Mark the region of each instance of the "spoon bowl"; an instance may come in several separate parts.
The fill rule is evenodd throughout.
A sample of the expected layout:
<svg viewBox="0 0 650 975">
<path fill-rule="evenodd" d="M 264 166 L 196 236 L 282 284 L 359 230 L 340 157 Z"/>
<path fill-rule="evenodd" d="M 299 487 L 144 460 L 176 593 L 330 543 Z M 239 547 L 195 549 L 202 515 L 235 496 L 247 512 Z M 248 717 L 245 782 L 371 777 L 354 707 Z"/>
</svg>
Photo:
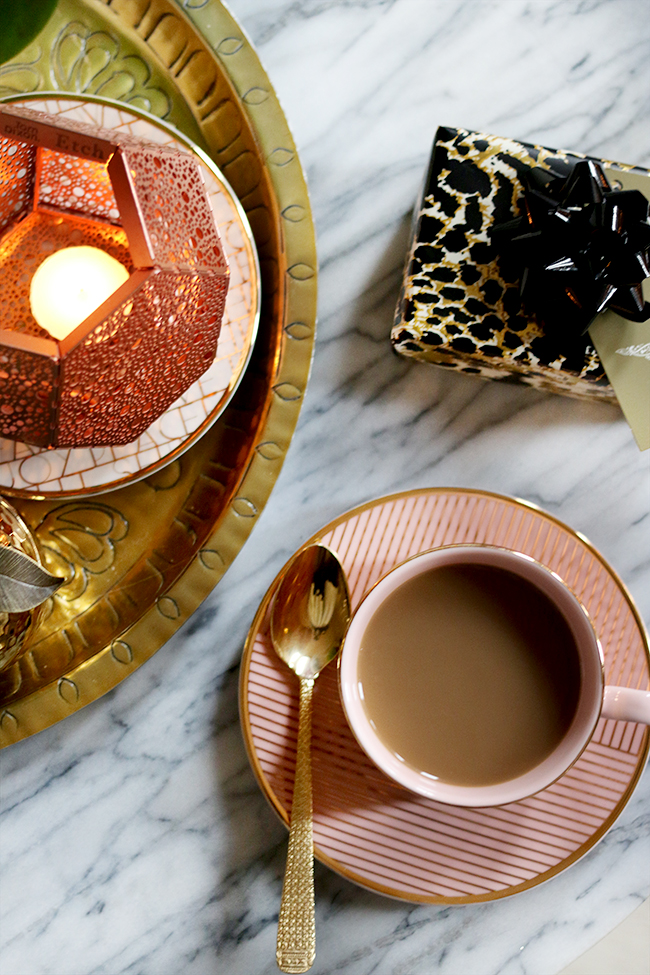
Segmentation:
<svg viewBox="0 0 650 975">
<path fill-rule="evenodd" d="M 350 602 L 347 584 L 341 564 L 335 554 L 324 545 L 314 544 L 298 552 L 290 564 L 275 595 L 271 616 L 271 637 L 276 654 L 301 678 L 316 678 L 320 672 L 338 653 L 350 619 Z"/>
</svg>

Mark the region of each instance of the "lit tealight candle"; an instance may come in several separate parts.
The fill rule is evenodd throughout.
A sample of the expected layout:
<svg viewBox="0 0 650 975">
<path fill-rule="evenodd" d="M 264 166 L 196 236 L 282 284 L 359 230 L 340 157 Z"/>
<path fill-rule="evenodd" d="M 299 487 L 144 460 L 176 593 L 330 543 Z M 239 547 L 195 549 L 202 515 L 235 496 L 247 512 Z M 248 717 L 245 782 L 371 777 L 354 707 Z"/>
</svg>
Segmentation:
<svg viewBox="0 0 650 975">
<path fill-rule="evenodd" d="M 125 267 L 113 257 L 98 248 L 87 246 L 78 246 L 59 250 L 44 260 L 33 276 L 30 288 L 30 305 L 33 316 L 37 323 L 53 337 L 60 340 L 64 338 L 77 327 L 122 284 L 128 279 L 129 275 Z"/>
</svg>

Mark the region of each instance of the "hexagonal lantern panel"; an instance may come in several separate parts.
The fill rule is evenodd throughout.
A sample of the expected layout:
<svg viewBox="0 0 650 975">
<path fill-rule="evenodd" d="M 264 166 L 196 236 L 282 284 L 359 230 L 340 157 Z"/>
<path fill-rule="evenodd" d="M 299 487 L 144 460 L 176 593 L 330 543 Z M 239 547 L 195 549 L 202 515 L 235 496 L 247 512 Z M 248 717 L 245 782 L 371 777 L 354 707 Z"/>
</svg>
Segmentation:
<svg viewBox="0 0 650 975">
<path fill-rule="evenodd" d="M 185 152 L 142 142 L 125 135 L 67 120 L 63 121 L 23 107 L 2 106 L 0 114 L 0 436 L 43 446 L 92 446 L 125 444 L 134 440 L 209 367 L 215 356 L 228 285 L 228 268 L 198 163 Z M 33 319 L 29 299 L 30 280 L 45 257 L 58 250 L 81 244 L 100 248 L 125 266 L 130 278 L 68 336 L 58 342 Z"/>
</svg>

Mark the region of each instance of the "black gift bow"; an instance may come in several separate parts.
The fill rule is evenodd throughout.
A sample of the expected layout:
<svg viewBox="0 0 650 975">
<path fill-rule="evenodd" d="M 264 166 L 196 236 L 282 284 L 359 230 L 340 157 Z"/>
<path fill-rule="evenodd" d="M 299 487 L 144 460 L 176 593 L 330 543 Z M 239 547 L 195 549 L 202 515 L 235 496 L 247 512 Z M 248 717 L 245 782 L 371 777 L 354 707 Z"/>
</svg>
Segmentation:
<svg viewBox="0 0 650 975">
<path fill-rule="evenodd" d="M 588 159 L 577 162 L 568 176 L 563 177 L 537 167 L 527 170 L 522 179 L 525 189 L 523 216 L 492 228 L 492 241 L 502 257 L 519 275 L 522 304 L 541 321 L 547 336 L 558 343 L 569 342 L 575 353 L 585 349 L 586 339 L 580 340 L 597 314 L 608 308 L 633 321 L 646 321 L 650 316 L 650 305 L 643 300 L 642 281 L 650 275 L 650 203 L 639 190 L 613 190 L 600 165 Z"/>
</svg>

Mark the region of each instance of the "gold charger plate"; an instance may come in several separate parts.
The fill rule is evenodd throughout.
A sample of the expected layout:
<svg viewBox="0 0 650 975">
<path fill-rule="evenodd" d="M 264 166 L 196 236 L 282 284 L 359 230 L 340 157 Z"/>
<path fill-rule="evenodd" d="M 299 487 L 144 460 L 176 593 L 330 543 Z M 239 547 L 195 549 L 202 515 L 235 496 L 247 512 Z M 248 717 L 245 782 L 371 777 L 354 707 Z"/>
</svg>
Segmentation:
<svg viewBox="0 0 650 975">
<path fill-rule="evenodd" d="M 66 92 L 115 100 L 164 120 L 209 154 L 235 191 L 248 217 L 256 243 L 262 275 L 262 301 L 259 331 L 249 366 L 229 407 L 199 442 L 174 462 L 143 481 L 84 501 L 17 500 L 16 505 L 37 538 L 47 567 L 68 580 L 52 601 L 39 638 L 19 664 L 0 675 L 0 747 L 42 730 L 104 694 L 137 668 L 172 635 L 216 585 L 248 537 L 271 492 L 292 437 L 309 374 L 315 334 L 316 260 L 314 231 L 306 187 L 297 152 L 279 103 L 250 43 L 226 8 L 216 0 L 182 5 L 171 0 L 61 0 L 40 36 L 14 59 L 0 67 L 0 97 L 13 98 L 21 94 Z"/>
</svg>

